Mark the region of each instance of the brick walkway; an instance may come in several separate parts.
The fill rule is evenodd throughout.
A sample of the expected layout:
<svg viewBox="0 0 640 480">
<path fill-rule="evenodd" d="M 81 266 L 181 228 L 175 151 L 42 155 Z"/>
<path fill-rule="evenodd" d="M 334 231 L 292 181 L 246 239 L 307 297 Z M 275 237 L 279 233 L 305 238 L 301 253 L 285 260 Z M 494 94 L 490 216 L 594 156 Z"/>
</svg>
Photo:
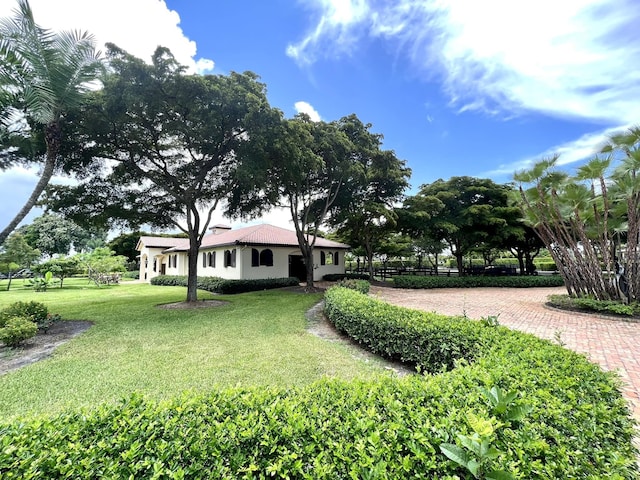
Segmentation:
<svg viewBox="0 0 640 480">
<path fill-rule="evenodd" d="M 476 319 L 489 316 L 498 315 L 499 323 L 510 328 L 534 334 L 539 337 L 555 341 L 558 335 L 566 347 L 586 355 L 590 360 L 599 364 L 606 370 L 616 370 L 624 382 L 622 393 L 630 401 L 634 417 L 640 421 L 640 323 L 623 321 L 607 317 L 559 311 L 545 307 L 544 303 L 548 295 L 567 293 L 564 288 L 514 289 L 503 288 L 411 290 L 372 286 L 371 294 L 393 304 L 451 315 L 464 315 Z"/>
</svg>

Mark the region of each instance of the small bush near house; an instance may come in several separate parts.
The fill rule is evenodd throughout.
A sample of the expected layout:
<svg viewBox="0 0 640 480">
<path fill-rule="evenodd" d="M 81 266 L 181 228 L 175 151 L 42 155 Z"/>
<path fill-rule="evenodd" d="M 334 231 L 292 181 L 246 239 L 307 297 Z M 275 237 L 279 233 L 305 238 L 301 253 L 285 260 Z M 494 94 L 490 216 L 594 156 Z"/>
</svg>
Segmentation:
<svg viewBox="0 0 640 480">
<path fill-rule="evenodd" d="M 549 275 L 529 276 L 510 276 L 506 277 L 478 276 L 452 277 L 430 276 L 417 276 L 403 275 L 393 277 L 393 285 L 398 288 L 417 289 L 450 288 L 471 288 L 484 287 L 523 288 L 563 286 L 564 284 L 562 277 Z"/>
<path fill-rule="evenodd" d="M 4 320 L 4 324 L 0 329 L 0 342 L 10 347 L 15 347 L 19 345 L 24 341 L 36 335 L 38 328 L 37 326 L 30 318 L 17 316 L 12 316 Z"/>
<path fill-rule="evenodd" d="M 199 289 L 215 293 L 224 294 L 233 294 L 272 289 L 290 286 L 295 286 L 299 285 L 299 280 L 293 277 L 283 278 L 262 279 L 248 280 L 228 280 L 215 277 L 198 277 L 197 284 Z M 187 276 L 171 276 L 161 275 L 151 279 L 151 284 L 155 285 L 174 286 L 187 286 Z"/>
</svg>

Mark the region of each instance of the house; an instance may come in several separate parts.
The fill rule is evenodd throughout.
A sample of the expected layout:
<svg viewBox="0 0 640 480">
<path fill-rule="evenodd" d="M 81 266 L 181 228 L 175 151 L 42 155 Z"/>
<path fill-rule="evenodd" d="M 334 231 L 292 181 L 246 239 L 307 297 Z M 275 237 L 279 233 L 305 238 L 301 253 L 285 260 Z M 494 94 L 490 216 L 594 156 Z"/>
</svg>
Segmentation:
<svg viewBox="0 0 640 480">
<path fill-rule="evenodd" d="M 290 230 L 266 224 L 236 229 L 222 225 L 216 225 L 210 228 L 211 233 L 204 235 L 198 255 L 198 276 L 213 276 L 228 279 L 263 279 L 268 278 L 297 277 L 302 281 L 306 280 L 306 269 L 295 232 Z M 189 239 L 146 236 L 142 236 L 139 240 L 136 248 L 140 253 L 140 279 L 150 282 L 153 277 L 160 275 L 187 275 L 189 247 Z M 317 237 L 313 255 L 314 280 L 321 280 L 324 275 L 345 273 L 344 255 L 349 250 L 349 245 Z"/>
</svg>

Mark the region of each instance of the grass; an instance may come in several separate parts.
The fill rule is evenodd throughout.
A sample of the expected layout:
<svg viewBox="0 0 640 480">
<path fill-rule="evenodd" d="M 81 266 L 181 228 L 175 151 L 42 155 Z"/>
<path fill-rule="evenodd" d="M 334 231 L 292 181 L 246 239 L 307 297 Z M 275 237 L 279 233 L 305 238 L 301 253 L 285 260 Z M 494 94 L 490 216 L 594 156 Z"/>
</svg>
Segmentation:
<svg viewBox="0 0 640 480">
<path fill-rule="evenodd" d="M 19 288 L 0 292 L 0 308 L 16 301 L 36 300 L 46 303 L 51 313 L 60 313 L 65 320 L 91 320 L 96 324 L 85 333 L 57 349 L 52 357 L 0 377 L 0 418 L 10 419 L 117 401 L 136 391 L 157 399 L 172 398 L 187 390 L 205 391 L 228 386 L 291 386 L 308 384 L 326 375 L 347 379 L 387 374 L 381 366 L 357 360 L 346 346 L 322 340 L 306 332 L 305 311 L 321 299 L 321 294 L 302 294 L 278 290 L 214 297 L 229 302 L 225 306 L 186 310 L 157 308 L 158 304 L 184 301 L 184 287 L 158 287 L 145 284 L 128 284 L 99 288 L 73 278 L 65 288 L 39 293 Z M 215 298 L 207 292 L 199 292 L 201 300 Z"/>
</svg>

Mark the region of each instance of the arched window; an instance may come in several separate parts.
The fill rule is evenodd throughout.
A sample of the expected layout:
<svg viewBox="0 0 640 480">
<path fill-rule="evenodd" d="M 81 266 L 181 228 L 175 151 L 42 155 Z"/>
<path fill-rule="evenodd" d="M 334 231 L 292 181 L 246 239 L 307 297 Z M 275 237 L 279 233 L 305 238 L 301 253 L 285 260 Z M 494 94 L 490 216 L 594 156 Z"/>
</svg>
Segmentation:
<svg viewBox="0 0 640 480">
<path fill-rule="evenodd" d="M 326 264 L 328 265 L 332 265 L 333 263 L 333 254 L 332 252 L 328 252 L 326 256 Z"/>
<path fill-rule="evenodd" d="M 325 265 L 326 263 L 326 256 L 324 251 L 321 251 L 320 254 L 320 263 L 321 265 Z"/>
<path fill-rule="evenodd" d="M 259 265 L 269 266 L 273 266 L 273 253 L 271 249 L 265 249 L 260 252 Z"/>
<path fill-rule="evenodd" d="M 236 265 L 236 249 L 232 249 L 234 250 L 225 250 L 224 266 L 227 267 L 235 267 Z"/>
<path fill-rule="evenodd" d="M 157 270 L 157 260 L 158 259 L 154 258 L 153 263 L 153 272 L 156 272 Z"/>
<path fill-rule="evenodd" d="M 334 254 L 334 265 L 339 265 L 339 253 L 337 250 Z"/>
<path fill-rule="evenodd" d="M 208 266 L 211 267 L 215 268 L 216 264 L 216 253 L 215 251 L 213 252 L 209 252 L 208 257 Z"/>
<path fill-rule="evenodd" d="M 202 267 L 206 267 L 207 265 L 207 253 L 203 252 L 202 255 Z"/>
<path fill-rule="evenodd" d="M 251 255 L 251 266 L 254 267 L 258 267 L 260 264 L 260 255 L 259 251 L 255 248 L 252 248 Z"/>
<path fill-rule="evenodd" d="M 209 251 L 206 255 L 206 266 L 211 267 L 212 265 L 212 253 L 210 252 Z"/>
</svg>

